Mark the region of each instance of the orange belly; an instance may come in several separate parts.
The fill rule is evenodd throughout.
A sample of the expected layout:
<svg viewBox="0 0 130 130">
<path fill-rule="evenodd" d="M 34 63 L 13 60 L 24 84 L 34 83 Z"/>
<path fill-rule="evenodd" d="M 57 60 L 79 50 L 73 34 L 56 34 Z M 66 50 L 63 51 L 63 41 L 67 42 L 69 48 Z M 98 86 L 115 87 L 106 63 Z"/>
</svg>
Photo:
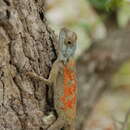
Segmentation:
<svg viewBox="0 0 130 130">
<path fill-rule="evenodd" d="M 75 69 L 75 63 L 72 61 L 70 61 L 64 68 L 64 83 L 63 88 L 64 86 L 64 92 L 63 96 L 60 97 L 60 101 L 62 102 L 63 106 L 61 108 L 64 112 L 65 113 L 66 113 L 67 118 L 72 119 L 70 120 L 75 119 L 76 113 L 76 93 L 77 83 Z"/>
</svg>

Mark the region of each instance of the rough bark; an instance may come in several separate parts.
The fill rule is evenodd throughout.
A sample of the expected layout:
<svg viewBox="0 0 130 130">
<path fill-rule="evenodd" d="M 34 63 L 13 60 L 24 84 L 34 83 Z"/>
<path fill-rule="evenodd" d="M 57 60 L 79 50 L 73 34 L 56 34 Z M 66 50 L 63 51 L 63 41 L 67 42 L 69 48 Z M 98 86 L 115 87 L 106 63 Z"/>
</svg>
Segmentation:
<svg viewBox="0 0 130 130">
<path fill-rule="evenodd" d="M 94 43 L 92 45 L 89 49 L 84 52 L 77 62 L 77 67 L 79 82 L 79 94 L 78 99 L 79 97 L 78 104 L 78 121 L 77 125 L 79 130 L 85 130 L 85 126 L 96 103 L 99 99 L 104 91 L 105 90 L 110 87 L 111 79 L 113 74 L 116 73 L 120 66 L 124 63 L 130 59 L 130 42 L 129 44 L 130 39 L 129 34 L 130 36 L 130 30 L 126 29 L 124 30 L 118 30 L 114 32 L 111 33 L 107 38 L 102 41 Z"/>
<path fill-rule="evenodd" d="M 0 130 L 42 130 L 47 127 L 42 120 L 47 110 L 48 105 L 46 99 L 47 91 L 47 87 L 43 86 L 43 84 L 39 82 L 29 80 L 23 73 L 29 71 L 34 71 L 38 74 L 43 76 L 47 78 L 53 62 L 56 58 L 56 43 L 55 36 L 52 30 L 48 26 L 45 17 L 45 9 L 44 11 L 45 4 L 45 0 L 0 0 Z"/>
</svg>

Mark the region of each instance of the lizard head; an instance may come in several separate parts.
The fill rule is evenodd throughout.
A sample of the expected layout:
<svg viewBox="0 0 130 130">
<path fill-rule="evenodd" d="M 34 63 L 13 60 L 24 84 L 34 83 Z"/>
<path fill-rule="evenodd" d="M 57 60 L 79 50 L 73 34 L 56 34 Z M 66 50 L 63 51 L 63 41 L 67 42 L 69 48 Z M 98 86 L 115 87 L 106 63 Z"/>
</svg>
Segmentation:
<svg viewBox="0 0 130 130">
<path fill-rule="evenodd" d="M 69 59 L 71 56 L 72 58 L 75 52 L 76 48 L 76 46 L 77 36 L 75 32 L 73 32 L 66 28 L 62 28 L 59 35 L 59 45 L 60 47 L 59 52 L 60 50 L 59 54 L 60 60 L 62 60 L 65 64 Z"/>
</svg>

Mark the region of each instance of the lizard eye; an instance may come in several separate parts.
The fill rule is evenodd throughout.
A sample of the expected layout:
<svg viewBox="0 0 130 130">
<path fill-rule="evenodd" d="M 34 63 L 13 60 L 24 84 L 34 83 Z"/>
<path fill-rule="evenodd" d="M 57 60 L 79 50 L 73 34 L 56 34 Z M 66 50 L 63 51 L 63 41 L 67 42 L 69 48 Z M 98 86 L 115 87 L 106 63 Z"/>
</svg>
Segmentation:
<svg viewBox="0 0 130 130">
<path fill-rule="evenodd" d="M 71 44 L 71 41 L 66 42 L 69 44 Z"/>
</svg>

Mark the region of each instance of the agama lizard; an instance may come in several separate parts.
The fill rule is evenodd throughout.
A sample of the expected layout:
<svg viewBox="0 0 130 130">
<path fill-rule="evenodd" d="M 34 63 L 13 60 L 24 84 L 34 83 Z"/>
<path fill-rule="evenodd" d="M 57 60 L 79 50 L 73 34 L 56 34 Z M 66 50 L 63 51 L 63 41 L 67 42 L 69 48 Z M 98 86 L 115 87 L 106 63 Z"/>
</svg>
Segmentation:
<svg viewBox="0 0 130 130">
<path fill-rule="evenodd" d="M 50 130 L 59 130 L 62 128 L 64 128 L 64 130 L 75 130 L 75 126 L 76 110 L 76 97 L 77 85 L 75 69 L 75 65 L 74 58 L 73 58 L 76 48 L 76 46 L 77 36 L 75 32 L 73 32 L 66 28 L 62 28 L 59 35 L 59 51 L 57 60 L 55 61 L 53 65 L 48 79 L 46 79 L 42 77 L 37 75 L 36 73 L 30 72 L 27 73 L 28 76 L 36 80 L 42 81 L 46 84 L 51 87 L 52 86 L 54 90 L 54 104 L 58 117 L 56 121 L 47 129 Z"/>
</svg>

